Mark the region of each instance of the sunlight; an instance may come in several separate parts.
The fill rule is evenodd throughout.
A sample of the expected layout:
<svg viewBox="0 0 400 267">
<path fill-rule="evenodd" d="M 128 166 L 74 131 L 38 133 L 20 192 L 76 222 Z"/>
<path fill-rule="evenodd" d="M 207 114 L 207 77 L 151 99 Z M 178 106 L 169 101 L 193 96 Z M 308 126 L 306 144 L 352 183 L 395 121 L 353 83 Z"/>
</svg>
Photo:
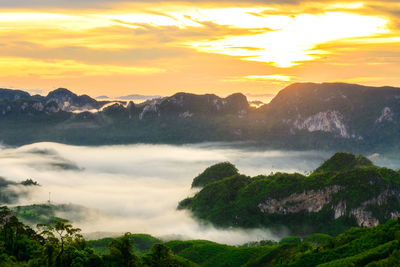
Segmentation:
<svg viewBox="0 0 400 267">
<path fill-rule="evenodd" d="M 292 77 L 291 76 L 283 75 L 249 75 L 244 77 L 244 78 L 250 80 L 270 80 L 287 81 L 291 81 L 292 79 Z"/>
<path fill-rule="evenodd" d="M 330 52 L 313 49 L 319 44 L 331 41 L 340 40 L 346 38 L 368 36 L 384 33 L 389 31 L 386 27 L 387 21 L 382 18 L 339 12 L 330 12 L 320 15 L 302 14 L 286 20 L 279 18 L 279 22 L 272 25 L 281 29 L 260 34 L 241 36 L 227 37 L 216 41 L 194 42 L 188 42 L 187 45 L 194 47 L 200 51 L 223 54 L 234 56 L 240 56 L 245 60 L 266 62 L 278 67 L 290 67 L 301 64 L 301 62 L 316 59 L 321 55 Z"/>
</svg>

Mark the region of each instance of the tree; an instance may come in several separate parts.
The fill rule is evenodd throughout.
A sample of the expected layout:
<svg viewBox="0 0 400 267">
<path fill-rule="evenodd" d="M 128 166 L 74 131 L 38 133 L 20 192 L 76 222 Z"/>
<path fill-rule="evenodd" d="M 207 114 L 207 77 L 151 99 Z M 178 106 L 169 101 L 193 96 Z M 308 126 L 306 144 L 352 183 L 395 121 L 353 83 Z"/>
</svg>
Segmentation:
<svg viewBox="0 0 400 267">
<path fill-rule="evenodd" d="M 174 256 L 172 251 L 170 248 L 163 244 L 155 244 L 152 248 L 150 252 L 144 255 L 142 259 L 144 266 L 149 267 L 156 267 L 160 266 L 167 267 L 173 267 L 178 266 L 174 261 Z"/>
<path fill-rule="evenodd" d="M 138 257 L 133 253 L 133 239 L 131 233 L 125 233 L 122 237 L 113 239 L 109 246 L 110 254 L 106 255 L 103 257 L 105 261 L 109 262 L 111 266 L 116 266 L 133 267 L 140 266 L 140 262 Z"/>
<path fill-rule="evenodd" d="M 70 224 L 68 220 L 64 219 L 57 218 L 50 224 L 38 224 L 38 227 L 41 231 L 41 235 L 45 237 L 47 242 L 44 248 L 44 251 L 47 257 L 48 261 L 48 266 L 52 266 L 53 258 L 57 249 L 58 251 L 56 258 L 56 266 L 60 266 L 64 264 L 63 257 L 65 244 L 69 242 L 70 243 L 75 240 L 83 238 L 79 233 L 81 230 L 78 228 L 73 228 L 72 224 Z"/>
<path fill-rule="evenodd" d="M 6 207 L 0 207 L 0 247 L 2 247 L 7 255 L 15 257 L 16 260 L 21 261 L 26 261 L 38 255 L 40 250 L 40 243 L 44 241 L 38 234 L 29 227 L 20 222 L 16 216 Z"/>
</svg>

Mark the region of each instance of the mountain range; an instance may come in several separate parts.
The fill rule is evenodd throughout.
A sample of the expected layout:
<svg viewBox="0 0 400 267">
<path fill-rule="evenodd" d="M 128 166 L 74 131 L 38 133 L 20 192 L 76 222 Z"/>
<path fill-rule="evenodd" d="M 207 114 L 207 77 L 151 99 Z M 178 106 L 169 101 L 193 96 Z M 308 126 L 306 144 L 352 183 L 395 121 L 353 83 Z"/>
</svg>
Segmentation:
<svg viewBox="0 0 400 267">
<path fill-rule="evenodd" d="M 353 84 L 339 83 L 295 83 L 281 90 L 269 103 L 256 108 L 248 102 L 245 95 L 237 93 L 224 98 L 211 94 L 199 95 L 187 93 L 178 93 L 171 96 L 149 100 L 139 104 L 129 101 L 111 101 L 106 99 L 99 101 L 86 95 L 79 96 L 64 88 L 55 89 L 46 96 L 35 95 L 19 90 L 0 89 L 0 122 L 3 126 L 0 130 L 0 139 L 4 144 L 17 145 L 41 141 L 52 141 L 75 144 L 110 144 L 143 142 L 148 143 L 180 143 L 214 141 L 251 141 L 278 148 L 295 149 L 326 149 L 373 150 L 399 149 L 400 134 L 400 88 L 390 87 L 371 87 Z"/>
</svg>

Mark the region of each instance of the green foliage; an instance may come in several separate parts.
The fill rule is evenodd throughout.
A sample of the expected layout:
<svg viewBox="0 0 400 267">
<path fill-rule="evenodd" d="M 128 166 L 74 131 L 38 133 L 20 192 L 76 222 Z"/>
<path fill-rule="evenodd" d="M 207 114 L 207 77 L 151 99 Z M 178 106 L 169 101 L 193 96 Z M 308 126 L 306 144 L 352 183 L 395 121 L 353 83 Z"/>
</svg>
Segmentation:
<svg viewBox="0 0 400 267">
<path fill-rule="evenodd" d="M 303 241 L 306 242 L 316 244 L 323 244 L 329 242 L 332 238 L 332 236 L 325 234 L 318 233 L 314 233 L 314 234 L 309 235 L 303 238 Z"/>
<path fill-rule="evenodd" d="M 228 162 L 222 162 L 209 167 L 205 170 L 199 175 L 193 179 L 192 186 L 193 187 L 203 187 L 213 182 L 218 181 L 224 178 L 233 176 L 234 175 L 238 174 L 238 171 L 236 167 L 232 164 Z"/>
<path fill-rule="evenodd" d="M 239 190 L 250 182 L 250 178 L 243 175 L 237 175 L 226 178 L 221 181 L 212 183 L 205 186 L 200 193 L 195 196 L 191 202 L 190 208 L 199 215 L 199 217 L 209 220 L 219 225 L 223 225 L 225 221 L 234 222 L 240 214 L 238 211 L 236 206 L 231 204 L 237 199 L 237 197 Z M 208 207 L 205 210 L 204 207 Z"/>
<path fill-rule="evenodd" d="M 302 240 L 301 239 L 300 237 L 294 236 L 288 236 L 290 237 L 286 237 L 280 240 L 279 244 L 296 244 L 296 245 L 300 244 Z"/>
<path fill-rule="evenodd" d="M 151 249 L 140 258 L 134 252 L 135 240 L 142 240 L 141 249 L 148 249 L 151 242 L 160 241 L 148 235 L 138 234 L 134 240 L 134 235 L 127 233 L 121 237 L 113 239 L 104 239 L 92 242 L 92 244 L 108 244 L 109 251 L 100 257 L 79 234 L 79 229 L 73 227 L 68 221 L 59 219 L 50 224 L 38 226 L 41 232 L 37 233 L 33 230 L 19 221 L 7 207 L 0 207 L 0 266 L 43 266 L 56 267 L 60 266 L 87 267 L 164 266 L 180 266 L 184 267 L 207 266 L 213 267 L 224 266 L 236 267 L 243 266 L 348 266 L 399 266 L 400 260 L 400 220 L 391 220 L 374 228 L 352 228 L 334 237 L 322 234 L 314 234 L 303 238 L 295 237 L 285 237 L 280 242 L 266 241 L 248 243 L 242 246 L 230 246 L 204 240 L 178 241 L 160 242 L 153 245 Z"/>
<path fill-rule="evenodd" d="M 126 233 L 125 235 L 117 239 L 113 239 L 109 245 L 110 253 L 103 256 L 104 261 L 112 266 L 120 266 L 133 267 L 140 266 L 140 261 L 138 256 L 133 253 L 133 240 L 130 233 Z"/>
<path fill-rule="evenodd" d="M 161 243 L 161 240 L 154 237 L 150 235 L 144 234 L 131 234 L 130 237 L 133 241 L 134 246 L 133 250 L 135 254 L 140 255 L 141 255 L 147 252 L 152 248 L 154 244 Z M 101 255 L 101 254 L 105 254 L 109 253 L 109 246 L 113 239 L 114 238 L 101 238 L 103 239 L 93 240 L 89 240 L 88 242 L 88 246 Z"/>
<path fill-rule="evenodd" d="M 166 243 L 167 246 L 171 248 L 173 252 L 179 256 L 187 259 L 196 264 L 203 266 L 241 266 L 247 262 L 251 258 L 258 253 L 259 253 L 266 248 L 263 246 L 246 246 L 236 247 L 219 244 L 210 241 L 202 240 L 193 240 L 189 241 L 171 241 Z"/>
<path fill-rule="evenodd" d="M 171 249 L 167 246 L 163 244 L 155 244 L 149 253 L 145 254 L 142 258 L 143 265 L 147 267 L 157 267 L 161 266 L 170 267 L 176 267 L 177 265 L 175 262 L 173 253 Z"/>
<path fill-rule="evenodd" d="M 27 180 L 21 182 L 22 185 L 27 186 L 38 186 L 39 184 L 35 181 L 31 179 L 27 179 Z"/>
<path fill-rule="evenodd" d="M 319 167 L 313 172 L 315 173 L 332 172 L 341 172 L 345 171 L 350 170 L 358 166 L 373 166 L 373 164 L 370 160 L 360 154 L 358 157 L 350 153 L 340 152 L 335 154 L 330 158 L 330 159 L 326 161 Z"/>
</svg>

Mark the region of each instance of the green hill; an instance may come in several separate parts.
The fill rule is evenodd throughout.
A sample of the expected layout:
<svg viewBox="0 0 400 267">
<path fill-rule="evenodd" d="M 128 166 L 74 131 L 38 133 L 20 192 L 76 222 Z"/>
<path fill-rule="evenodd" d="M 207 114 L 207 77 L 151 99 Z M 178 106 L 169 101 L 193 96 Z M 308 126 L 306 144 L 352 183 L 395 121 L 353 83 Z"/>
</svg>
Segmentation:
<svg viewBox="0 0 400 267">
<path fill-rule="evenodd" d="M 192 183 L 192 187 L 202 187 L 208 184 L 222 179 L 228 177 L 229 177 L 239 173 L 236 167 L 232 164 L 228 162 L 222 162 L 209 167 L 196 177 L 194 178 Z"/>
<path fill-rule="evenodd" d="M 120 237 L 86 241 L 79 233 L 79 229 L 73 227 L 68 221 L 60 219 L 50 224 L 41 225 L 37 232 L 20 222 L 7 207 L 0 207 L 0 266 L 95 266 L 99 267 L 114 266 L 153 266 L 180 267 L 211 266 L 215 267 L 224 266 L 234 267 L 245 266 L 290 266 L 294 267 L 321 266 L 400 266 L 400 220 L 389 220 L 384 224 L 369 228 L 363 227 L 354 227 L 334 237 L 326 234 L 315 234 L 304 237 L 293 236 L 282 238 L 280 242 L 265 240 L 246 244 L 239 246 L 230 246 L 205 240 L 172 241 L 164 242 L 149 235 L 127 233 Z M 62 242 L 56 236 L 62 237 Z"/>
<path fill-rule="evenodd" d="M 357 157 L 354 155 L 350 153 L 340 152 L 341 153 L 337 153 L 332 157 L 328 160 L 324 162 L 321 166 L 314 171 L 316 173 L 330 172 L 331 171 L 338 172 L 350 170 L 356 168 L 354 167 L 363 166 L 373 166 L 373 163 L 367 158 L 361 155 Z"/>
</svg>

